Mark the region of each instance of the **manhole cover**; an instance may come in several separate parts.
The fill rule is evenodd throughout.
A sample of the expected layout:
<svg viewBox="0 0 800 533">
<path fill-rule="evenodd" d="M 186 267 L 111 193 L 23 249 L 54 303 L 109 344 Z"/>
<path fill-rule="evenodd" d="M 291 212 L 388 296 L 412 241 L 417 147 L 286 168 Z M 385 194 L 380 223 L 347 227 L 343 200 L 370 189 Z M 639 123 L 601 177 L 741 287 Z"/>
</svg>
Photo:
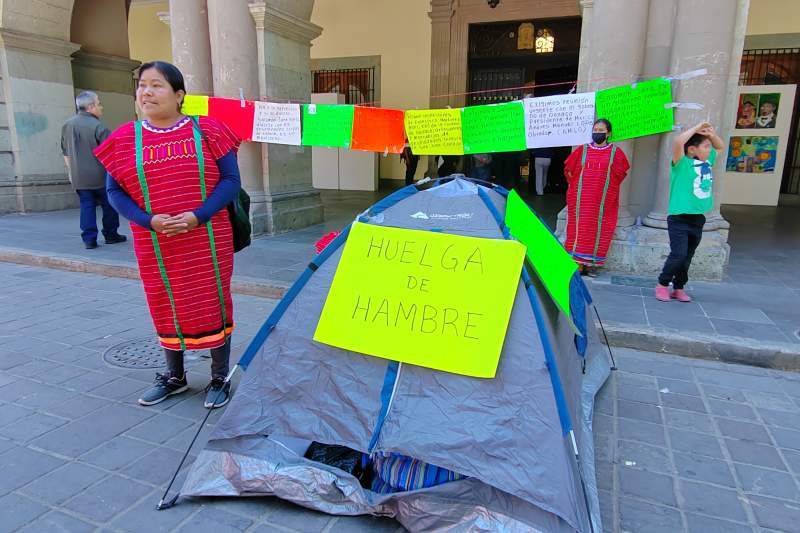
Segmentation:
<svg viewBox="0 0 800 533">
<path fill-rule="evenodd" d="M 111 347 L 103 355 L 103 360 L 109 365 L 123 368 L 140 369 L 165 368 L 165 362 L 163 349 L 155 337 L 146 337 L 138 339 L 129 340 Z M 202 352 L 187 352 L 185 356 L 185 362 L 194 361 L 203 356 L 208 355 L 207 351 Z"/>
<path fill-rule="evenodd" d="M 111 347 L 104 353 L 103 360 L 110 365 L 123 368 L 143 369 L 160 368 L 165 366 L 165 362 L 163 349 L 155 338 L 147 337 L 148 338 L 129 340 Z"/>
</svg>

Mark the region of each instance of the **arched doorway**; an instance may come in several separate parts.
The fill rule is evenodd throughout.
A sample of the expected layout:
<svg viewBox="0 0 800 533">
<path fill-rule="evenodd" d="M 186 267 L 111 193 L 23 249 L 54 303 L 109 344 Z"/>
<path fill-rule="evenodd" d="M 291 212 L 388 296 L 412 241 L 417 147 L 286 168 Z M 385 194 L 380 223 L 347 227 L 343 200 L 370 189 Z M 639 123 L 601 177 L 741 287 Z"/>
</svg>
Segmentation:
<svg viewBox="0 0 800 533">
<path fill-rule="evenodd" d="M 549 86 L 534 90 L 536 97 L 568 92 L 572 86 L 561 83 L 577 80 L 582 23 L 581 3 L 575 0 L 503 0 L 493 3 L 482 0 L 431 0 L 430 16 L 432 32 L 431 48 L 430 107 L 437 108 L 496 103 L 519 98 L 532 91 L 507 89 L 535 84 Z M 531 169 L 524 162 L 529 159 L 527 152 L 493 154 L 493 172 L 504 174 L 503 183 L 518 182 L 518 175 Z M 545 200 L 534 202 L 538 211 L 546 213 L 549 222 L 553 222 L 563 202 L 564 183 L 556 179 L 551 190 L 559 194 Z M 550 173 L 554 177 L 559 176 L 569 148 L 557 150 Z M 436 158 L 429 158 L 429 175 L 436 175 Z M 466 157 L 459 168 L 468 172 L 472 162 Z"/>
<path fill-rule="evenodd" d="M 125 115 L 132 116 L 131 73 L 133 66 L 123 48 L 105 49 L 106 21 L 97 17 L 111 7 L 116 10 L 108 27 L 115 32 L 126 25 L 129 0 L 117 0 L 32 2 L 28 0 L 4 0 L 0 5 L 0 125 L 0 213 L 56 210 L 77 206 L 77 199 L 68 181 L 60 148 L 61 125 L 74 111 L 75 88 L 95 90 L 105 95 L 115 121 L 121 121 Z M 78 84 L 73 82 L 73 56 L 86 43 L 88 56 L 78 56 L 76 71 Z M 80 19 L 73 38 L 73 20 Z M 121 80 L 125 75 L 128 80 L 123 92 Z M 127 30 L 119 32 L 126 37 Z"/>
<path fill-rule="evenodd" d="M 131 0 L 74 0 L 70 30 L 70 41 L 82 47 L 73 56 L 72 68 L 75 93 L 85 90 L 91 90 L 98 93 L 104 106 L 104 121 L 112 130 L 123 123 L 135 118 L 133 72 L 141 63 L 130 59 L 128 35 L 128 12 Z"/>
</svg>

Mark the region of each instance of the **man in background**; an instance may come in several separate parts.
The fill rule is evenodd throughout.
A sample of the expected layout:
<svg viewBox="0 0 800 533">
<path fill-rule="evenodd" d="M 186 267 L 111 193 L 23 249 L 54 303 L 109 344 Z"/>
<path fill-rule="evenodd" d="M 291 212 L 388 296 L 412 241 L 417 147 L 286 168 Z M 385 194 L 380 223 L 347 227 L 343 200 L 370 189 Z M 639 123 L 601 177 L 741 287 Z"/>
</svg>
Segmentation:
<svg viewBox="0 0 800 533">
<path fill-rule="evenodd" d="M 109 136 L 111 132 L 101 121 L 103 107 L 96 92 L 84 91 L 75 98 L 77 113 L 65 122 L 62 128 L 61 146 L 70 181 L 80 200 L 80 220 L 81 236 L 86 249 L 94 249 L 98 247 L 98 232 L 96 214 L 96 208 L 99 204 L 102 209 L 103 236 L 106 244 L 124 243 L 128 238 L 118 233 L 119 223 L 119 215 L 108 202 L 105 186 L 105 170 L 93 154 L 93 150 Z"/>
</svg>

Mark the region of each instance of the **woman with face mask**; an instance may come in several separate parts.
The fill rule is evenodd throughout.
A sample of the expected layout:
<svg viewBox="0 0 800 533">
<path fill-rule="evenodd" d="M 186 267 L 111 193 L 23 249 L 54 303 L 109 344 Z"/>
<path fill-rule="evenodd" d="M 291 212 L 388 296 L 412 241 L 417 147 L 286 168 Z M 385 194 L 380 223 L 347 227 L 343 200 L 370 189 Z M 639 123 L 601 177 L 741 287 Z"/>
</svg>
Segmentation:
<svg viewBox="0 0 800 533">
<path fill-rule="evenodd" d="M 565 176 L 568 184 L 567 199 L 567 227 L 565 248 L 580 266 L 582 275 L 596 276 L 596 269 L 604 264 L 617 222 L 620 187 L 628 172 L 630 165 L 624 152 L 616 146 L 609 142 L 612 132 L 611 122 L 601 117 L 593 124 L 592 143 L 577 147 L 565 161 Z"/>
<path fill-rule="evenodd" d="M 226 125 L 210 117 L 192 117 L 184 115 L 181 110 L 186 91 L 182 75 L 176 66 L 158 60 L 140 66 L 136 102 L 144 120 L 124 124 L 93 152 L 107 170 L 106 184 L 110 203 L 131 222 L 135 252 L 150 312 L 159 341 L 165 352 L 167 371 L 157 374 L 154 385 L 139 396 L 140 405 L 152 405 L 189 389 L 182 357 L 185 350 L 211 350 L 211 380 L 206 388 L 205 407 L 214 408 L 227 404 L 230 395 L 229 384 L 225 382 L 229 367 L 233 314 L 230 286 L 233 268 L 233 247 L 232 228 L 226 206 L 236 198 L 241 186 L 236 155 L 240 140 Z"/>
</svg>

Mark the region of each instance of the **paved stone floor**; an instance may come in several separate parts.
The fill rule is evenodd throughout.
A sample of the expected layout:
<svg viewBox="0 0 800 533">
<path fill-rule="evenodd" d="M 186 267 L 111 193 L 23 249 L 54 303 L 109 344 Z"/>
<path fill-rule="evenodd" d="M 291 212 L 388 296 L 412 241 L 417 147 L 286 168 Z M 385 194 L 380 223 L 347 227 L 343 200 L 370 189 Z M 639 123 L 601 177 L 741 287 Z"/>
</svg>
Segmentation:
<svg viewBox="0 0 800 533">
<path fill-rule="evenodd" d="M 196 357 L 189 367 L 193 395 L 177 397 L 147 409 L 134 404 L 139 392 L 151 382 L 153 371 L 129 370 L 109 366 L 102 361 L 103 351 L 126 340 L 151 338 L 151 328 L 139 282 L 0 263 L 0 478 L 0 532 L 111 531 L 314 532 L 401 531 L 392 520 L 332 517 L 300 509 L 273 499 L 192 499 L 168 511 L 153 511 L 165 485 L 204 413 L 199 393 L 206 381 L 207 360 Z M 618 368 L 598 397 L 595 433 L 598 457 L 598 482 L 606 532 L 751 532 L 796 531 L 800 512 L 800 375 L 620 349 L 616 351 Z M 236 356 L 275 304 L 272 300 L 236 296 L 237 330 Z"/>
<path fill-rule="evenodd" d="M 287 285 L 295 280 L 315 253 L 314 243 L 328 232 L 340 230 L 353 220 L 355 216 L 395 189 L 387 188 L 377 192 L 321 191 L 325 212 L 325 223 L 275 236 L 257 237 L 249 247 L 236 255 L 235 273 L 238 277 Z M 92 250 L 83 250 L 78 227 L 79 210 L 65 210 L 40 213 L 5 215 L 0 217 L 0 247 L 26 251 L 33 253 L 103 263 L 135 265 L 131 242 L 109 246 L 101 244 L 99 248 Z M 543 198 L 534 196 L 532 204 L 553 223 L 561 202 L 559 195 L 549 195 Z M 127 222 L 123 222 L 120 233 L 130 234 Z"/>
<path fill-rule="evenodd" d="M 779 207 L 724 206 L 722 212 L 731 225 L 729 240 L 731 248 L 730 262 L 722 283 L 690 281 L 688 288 L 696 301 L 691 304 L 657 302 L 653 296 L 654 279 L 604 274 L 591 285 L 603 318 L 611 324 L 667 330 L 689 334 L 734 337 L 757 343 L 785 343 L 796 347 L 800 346 L 800 278 L 794 270 L 800 259 L 800 202 L 788 203 Z"/>
<path fill-rule="evenodd" d="M 655 280 L 649 277 L 603 275 L 593 282 L 593 293 L 604 321 L 620 331 L 656 331 L 662 339 L 693 337 L 698 344 L 712 338 L 753 349 L 765 343 L 776 343 L 791 354 L 800 349 L 800 281 L 793 268 L 800 260 L 800 201 L 779 207 L 724 206 L 723 214 L 731 222 L 730 241 L 732 250 L 731 263 L 722 283 L 690 282 L 689 289 L 698 301 L 694 304 L 660 303 L 652 297 Z M 321 191 L 327 220 L 324 224 L 280 235 L 255 239 L 252 246 L 236 255 L 235 274 L 239 279 L 287 286 L 296 279 L 314 253 L 314 242 L 327 232 L 341 229 L 360 212 L 392 190 L 386 189 L 378 193 L 364 192 Z M 131 243 L 109 246 L 87 251 L 82 248 L 77 229 L 78 211 L 71 211 L 0 216 L 0 247 L 84 261 L 135 266 Z M 553 227 L 557 213 L 563 205 L 563 195 L 550 194 L 529 199 L 529 203 Z"/>
</svg>

